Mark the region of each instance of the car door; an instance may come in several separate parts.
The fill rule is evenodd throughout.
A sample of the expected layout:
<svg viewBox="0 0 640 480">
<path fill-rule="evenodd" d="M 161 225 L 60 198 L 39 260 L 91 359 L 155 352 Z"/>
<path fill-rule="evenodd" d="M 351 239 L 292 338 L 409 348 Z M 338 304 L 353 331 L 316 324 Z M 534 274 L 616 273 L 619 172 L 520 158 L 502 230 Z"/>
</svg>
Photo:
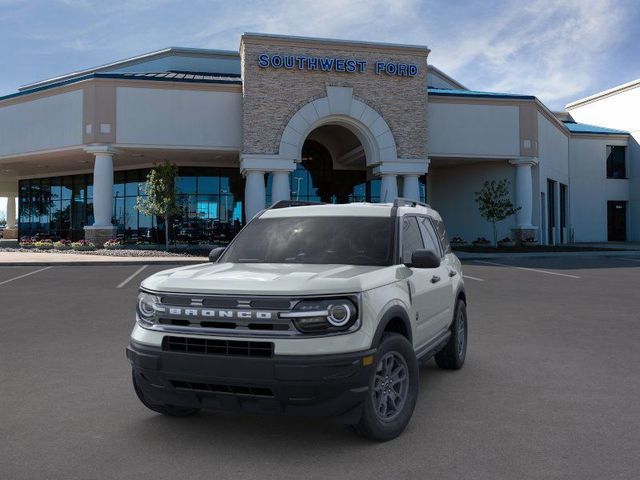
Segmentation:
<svg viewBox="0 0 640 480">
<path fill-rule="evenodd" d="M 419 348 L 435 336 L 440 329 L 438 322 L 442 314 L 443 302 L 440 298 L 444 293 L 442 285 L 448 279 L 445 267 L 441 266 L 434 269 L 426 269 L 407 267 L 410 271 L 407 281 L 411 297 L 412 314 L 415 320 L 416 329 L 414 333 L 415 344 Z M 412 255 L 415 250 L 425 248 L 425 244 L 418 221 L 418 217 L 413 215 L 407 215 L 402 218 L 401 231 L 401 258 L 404 265 L 410 264 Z M 439 250 L 433 250 L 439 255 Z"/>
<path fill-rule="evenodd" d="M 453 284 L 450 273 L 452 270 L 451 266 L 447 260 L 446 252 L 432 219 L 425 216 L 419 216 L 418 221 L 425 244 L 425 248 L 432 250 L 440 256 L 441 260 L 441 264 L 434 275 L 439 279 L 434 283 L 433 298 L 430 298 L 431 307 L 434 313 L 434 317 L 433 322 L 436 333 L 447 328 L 451 321 L 453 313 L 452 312 Z"/>
</svg>

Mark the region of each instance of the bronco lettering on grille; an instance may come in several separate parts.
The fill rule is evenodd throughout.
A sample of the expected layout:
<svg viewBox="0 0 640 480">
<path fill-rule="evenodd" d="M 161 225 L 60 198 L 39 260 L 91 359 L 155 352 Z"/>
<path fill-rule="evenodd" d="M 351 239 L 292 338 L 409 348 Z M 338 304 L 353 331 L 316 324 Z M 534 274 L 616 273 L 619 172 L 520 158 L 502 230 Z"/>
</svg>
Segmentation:
<svg viewBox="0 0 640 480">
<path fill-rule="evenodd" d="M 189 308 L 169 307 L 168 310 L 169 315 L 198 317 L 217 318 L 244 319 L 254 319 L 269 320 L 274 318 L 274 312 L 264 311 L 240 310 L 203 309 L 197 308 Z"/>
</svg>

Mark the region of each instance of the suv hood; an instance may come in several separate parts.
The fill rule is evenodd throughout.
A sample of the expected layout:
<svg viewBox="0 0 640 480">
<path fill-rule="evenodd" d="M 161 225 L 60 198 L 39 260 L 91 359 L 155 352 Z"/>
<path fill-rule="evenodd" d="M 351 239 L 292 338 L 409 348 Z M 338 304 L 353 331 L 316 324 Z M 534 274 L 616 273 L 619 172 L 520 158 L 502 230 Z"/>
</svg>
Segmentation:
<svg viewBox="0 0 640 480">
<path fill-rule="evenodd" d="M 142 282 L 142 287 L 154 291 L 176 292 L 183 293 L 264 295 L 304 295 L 346 293 L 356 293 L 391 283 L 397 280 L 397 266 L 370 266 L 299 264 L 229 263 L 209 263 L 163 271 L 153 275 Z"/>
</svg>

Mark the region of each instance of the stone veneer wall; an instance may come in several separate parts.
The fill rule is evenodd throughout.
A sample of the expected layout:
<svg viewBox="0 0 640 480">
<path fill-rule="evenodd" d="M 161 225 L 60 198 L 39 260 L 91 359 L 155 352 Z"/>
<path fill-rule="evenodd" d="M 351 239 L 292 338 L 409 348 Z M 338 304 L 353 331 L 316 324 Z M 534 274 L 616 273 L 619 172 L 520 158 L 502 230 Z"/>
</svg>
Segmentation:
<svg viewBox="0 0 640 480">
<path fill-rule="evenodd" d="M 282 133 L 288 121 L 298 109 L 314 99 L 326 97 L 326 86 L 344 86 L 353 88 L 353 97 L 362 101 L 378 112 L 388 124 L 396 142 L 398 158 L 426 159 L 427 51 L 422 52 L 381 45 L 375 47 L 344 44 L 297 44 L 295 39 L 285 42 L 267 37 L 243 37 L 240 51 L 242 63 L 243 91 L 242 152 L 246 154 L 277 154 Z M 258 67 L 258 57 L 261 53 L 361 59 L 367 61 L 367 71 L 363 73 L 351 73 L 265 68 Z M 374 73 L 376 61 L 416 64 L 419 72 L 413 77 L 398 77 Z"/>
</svg>

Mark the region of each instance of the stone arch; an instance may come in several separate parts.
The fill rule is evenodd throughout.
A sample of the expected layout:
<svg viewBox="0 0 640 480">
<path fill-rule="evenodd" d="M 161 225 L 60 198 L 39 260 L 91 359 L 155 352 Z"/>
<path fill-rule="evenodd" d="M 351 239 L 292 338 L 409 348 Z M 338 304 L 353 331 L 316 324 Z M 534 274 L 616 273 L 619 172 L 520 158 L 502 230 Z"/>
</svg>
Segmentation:
<svg viewBox="0 0 640 480">
<path fill-rule="evenodd" d="M 302 147 L 308 135 L 315 129 L 321 126 L 330 124 L 343 126 L 351 131 L 359 140 L 364 148 L 367 165 L 373 165 L 384 162 L 397 160 L 397 150 L 395 140 L 389 126 L 380 114 L 360 100 L 353 98 L 352 87 L 327 86 L 327 96 L 311 101 L 299 109 L 291 118 L 285 127 L 281 137 L 279 148 L 279 156 L 299 162 L 301 158 Z"/>
</svg>

